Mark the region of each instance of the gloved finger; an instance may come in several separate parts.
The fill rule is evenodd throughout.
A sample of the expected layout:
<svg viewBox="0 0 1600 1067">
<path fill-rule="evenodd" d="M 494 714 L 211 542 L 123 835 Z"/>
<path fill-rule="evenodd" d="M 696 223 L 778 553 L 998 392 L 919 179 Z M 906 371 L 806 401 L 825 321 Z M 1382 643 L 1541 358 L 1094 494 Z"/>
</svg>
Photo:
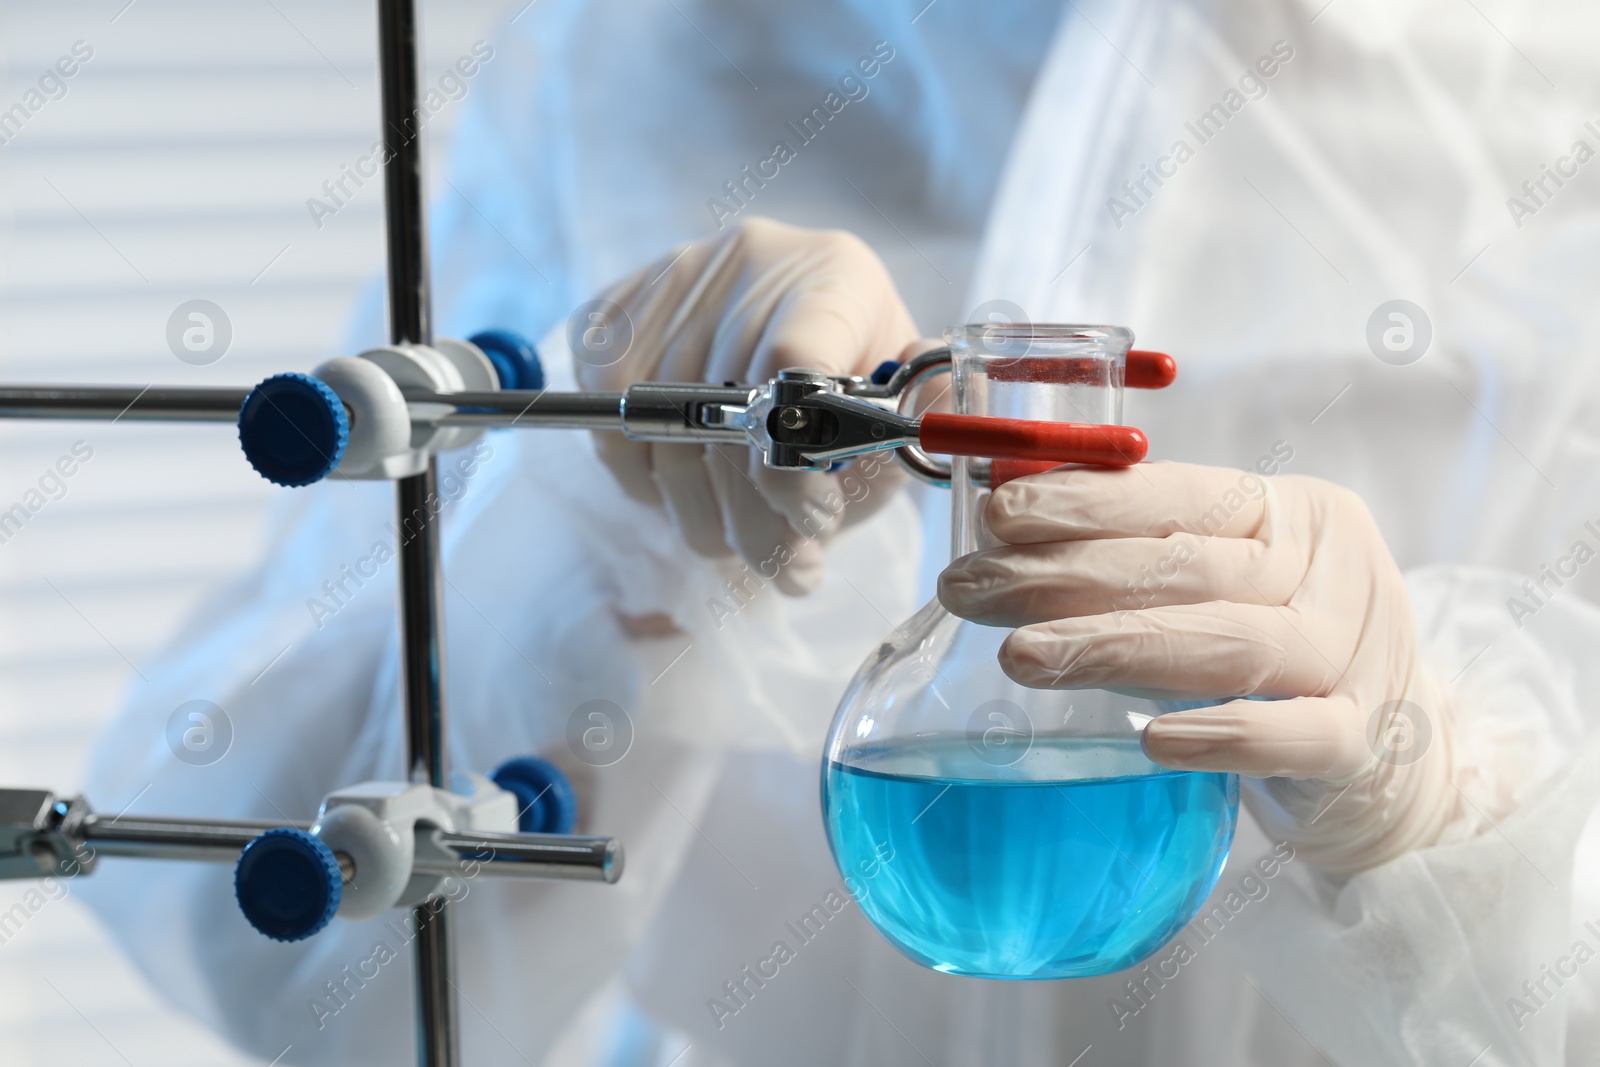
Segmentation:
<svg viewBox="0 0 1600 1067">
<path fill-rule="evenodd" d="M 823 549 L 842 530 L 873 515 L 891 500 L 895 491 L 905 484 L 907 475 L 885 452 L 850 465 L 839 471 L 826 473 L 777 470 L 765 467 L 758 453 L 751 452 L 750 477 L 771 508 L 781 516 L 798 539 Z"/>
<path fill-rule="evenodd" d="M 846 467 L 837 476 L 838 485 L 847 502 L 841 529 L 863 521 L 875 514 L 893 499 L 898 491 L 907 484 L 909 475 L 892 457 L 892 453 L 886 451 L 867 454 Z"/>
<path fill-rule="evenodd" d="M 748 316 L 735 309 L 724 309 L 722 319 L 708 314 L 696 314 L 663 327 L 671 332 L 663 335 L 664 352 L 653 378 L 662 381 L 702 381 L 746 380 L 746 375 L 739 373 L 729 375 L 719 373 L 713 365 L 712 354 L 717 346 L 730 343 L 729 338 L 744 338 L 731 342 L 742 346 L 746 360 L 759 335 L 760 323 L 748 324 Z"/>
<path fill-rule="evenodd" d="M 1253 539 L 1196 537 L 1187 533 L 1163 538 L 1129 537 L 1005 546 L 969 554 L 953 562 L 939 577 L 938 591 L 941 602 L 954 614 L 985 625 L 1016 627 L 1055 619 L 1099 615 L 1107 612 L 1225 600 L 1285 604 L 1296 588 L 1298 577 L 1286 567 L 1264 566 L 1268 546 Z"/>
<path fill-rule="evenodd" d="M 808 594 L 820 584 L 825 568 L 820 545 L 796 534 L 783 517 L 770 507 L 765 497 L 748 475 L 748 451 L 736 447 L 718 446 L 712 450 L 711 479 L 723 509 L 721 513 L 734 548 L 764 580 L 773 582 L 783 594 L 795 596 Z"/>
<path fill-rule="evenodd" d="M 917 333 L 903 307 L 870 308 L 861 294 L 846 291 L 839 282 L 787 294 L 768 325 L 752 363 L 752 374 L 760 381 L 787 367 L 806 367 L 837 375 L 869 374 L 879 363 L 896 358 Z"/>
<path fill-rule="evenodd" d="M 652 450 L 654 478 L 659 486 L 676 525 L 687 544 L 697 554 L 710 558 L 726 557 L 733 552 L 724 534 L 722 509 L 713 488 L 707 465 L 708 450 L 702 445 L 656 444 Z"/>
<path fill-rule="evenodd" d="M 842 523 L 842 516 L 847 504 L 836 474 L 820 472 L 781 470 L 766 467 L 757 452 L 748 452 L 748 473 L 752 482 L 774 512 L 778 513 L 796 535 L 825 544 L 831 540 Z"/>
<path fill-rule="evenodd" d="M 663 503 L 661 492 L 652 476 L 652 445 L 648 442 L 633 441 L 616 432 L 595 431 L 592 435 L 596 455 L 611 472 L 628 497 L 643 504 L 657 506 Z"/>
<path fill-rule="evenodd" d="M 1318 649 L 1304 636 L 1305 627 L 1294 608 L 1216 602 L 1127 611 L 1093 617 L 1055 620 L 1014 630 L 1001 645 L 998 659 L 1005 673 L 1022 685 L 1037 688 L 1101 688 L 1171 699 L 1253 695 L 1276 697 L 1328 694 L 1343 677 L 1335 663 L 1349 661 L 1349 650 Z"/>
<path fill-rule="evenodd" d="M 1253 472 L 1168 462 L 1151 462 L 1120 469 L 1063 468 L 1007 482 L 992 492 L 984 514 L 989 530 L 1002 540 L 1014 544 L 1111 537 L 1162 537 L 1183 531 L 1209 537 L 1247 538 L 1255 536 L 1263 522 L 1271 484 Z"/>
<path fill-rule="evenodd" d="M 1145 728 L 1140 742 L 1147 757 L 1161 765 L 1181 770 L 1230 772 L 1257 778 L 1346 778 L 1367 768 L 1374 756 L 1366 734 L 1365 717 L 1349 697 L 1302 697 L 1278 701 L 1235 700 L 1221 705 L 1157 716 Z"/>
<path fill-rule="evenodd" d="M 700 364 L 695 363 L 685 378 L 668 376 L 662 365 L 671 346 L 682 343 L 686 328 L 701 331 L 694 343 L 702 359 L 713 326 L 704 321 L 705 317 L 686 314 L 693 306 L 684 302 L 690 279 L 700 280 L 703 286 L 717 280 L 717 269 L 727 260 L 726 242 L 696 242 L 678 248 L 604 290 L 599 297 L 611 307 L 590 311 L 590 324 L 574 323 L 578 328 L 602 331 L 609 343 L 596 355 L 574 350 L 575 366 L 580 385 L 587 390 L 619 391 L 639 380 L 692 380 L 698 378 Z M 625 336 L 628 348 L 619 353 L 614 348 Z"/>
<path fill-rule="evenodd" d="M 859 239 L 845 233 L 828 236 L 829 246 L 811 257 L 838 261 L 826 269 L 818 269 L 811 280 L 787 289 L 773 311 L 749 364 L 749 373 L 758 380 L 769 378 L 785 367 L 805 367 L 831 374 L 866 374 L 883 361 L 898 358 L 909 343 L 918 339 L 916 329 L 880 263 Z M 800 279 L 804 263 L 793 268 Z"/>
</svg>

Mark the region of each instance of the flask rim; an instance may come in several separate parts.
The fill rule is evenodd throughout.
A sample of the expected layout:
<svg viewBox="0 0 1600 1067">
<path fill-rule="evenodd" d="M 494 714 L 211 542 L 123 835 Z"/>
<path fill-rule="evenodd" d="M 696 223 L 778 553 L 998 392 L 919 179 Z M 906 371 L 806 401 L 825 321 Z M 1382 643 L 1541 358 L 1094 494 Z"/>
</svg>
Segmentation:
<svg viewBox="0 0 1600 1067">
<path fill-rule="evenodd" d="M 1072 344 L 1104 345 L 1114 352 L 1119 349 L 1125 352 L 1131 346 L 1135 335 L 1125 327 L 1113 325 L 1036 323 L 1025 322 L 991 322 L 966 324 L 945 328 L 942 339 L 953 347 L 981 352 L 996 348 L 1006 351 L 1019 344 L 1041 343 L 1049 345 Z"/>
</svg>

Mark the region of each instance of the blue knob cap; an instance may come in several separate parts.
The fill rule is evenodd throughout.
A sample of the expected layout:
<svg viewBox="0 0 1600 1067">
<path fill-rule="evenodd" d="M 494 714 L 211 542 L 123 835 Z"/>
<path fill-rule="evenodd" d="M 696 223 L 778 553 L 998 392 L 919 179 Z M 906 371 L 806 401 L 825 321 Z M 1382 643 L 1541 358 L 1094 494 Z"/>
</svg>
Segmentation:
<svg viewBox="0 0 1600 1067">
<path fill-rule="evenodd" d="M 334 853 L 323 841 L 303 830 L 292 828 L 270 829 L 251 841 L 242 852 L 235 871 L 235 893 L 242 913 L 254 928 L 272 939 L 288 942 L 302 940 L 322 930 L 334 917 L 342 896 L 342 875 Z"/>
<path fill-rule="evenodd" d="M 481 349 L 494 366 L 502 389 L 513 390 L 541 390 L 545 388 L 545 376 L 535 346 L 521 336 L 508 330 L 492 329 L 475 334 L 468 339 Z"/>
<path fill-rule="evenodd" d="M 508 761 L 492 772 L 491 781 L 519 798 L 519 831 L 526 833 L 568 834 L 572 832 L 576 824 L 578 808 L 576 796 L 566 775 L 550 761 L 535 756 L 523 756 Z"/>
<path fill-rule="evenodd" d="M 881 386 L 886 385 L 897 371 L 901 368 L 902 364 L 893 360 L 887 360 L 882 362 L 875 368 L 870 377 L 872 384 Z"/>
<path fill-rule="evenodd" d="M 321 480 L 337 466 L 348 444 L 350 420 L 340 399 L 328 385 L 310 375 L 293 373 L 271 376 L 251 390 L 240 409 L 239 438 L 247 459 L 258 472 L 277 485 L 302 486 Z"/>
</svg>

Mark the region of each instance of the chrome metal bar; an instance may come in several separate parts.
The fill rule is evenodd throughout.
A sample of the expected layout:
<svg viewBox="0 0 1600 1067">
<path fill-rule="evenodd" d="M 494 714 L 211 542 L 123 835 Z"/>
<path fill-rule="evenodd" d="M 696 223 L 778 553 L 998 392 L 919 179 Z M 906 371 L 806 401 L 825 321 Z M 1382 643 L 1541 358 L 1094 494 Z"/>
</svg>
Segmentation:
<svg viewBox="0 0 1600 1067">
<path fill-rule="evenodd" d="M 431 344 L 431 318 L 423 173 L 424 164 L 420 89 L 420 28 L 416 0 L 378 0 L 378 42 L 383 135 L 386 146 L 385 193 L 388 304 L 391 342 Z M 397 487 L 400 527 L 407 531 L 400 546 L 401 631 L 408 777 L 441 788 L 447 785 L 443 694 L 442 609 L 438 522 L 435 510 L 437 467 L 432 457 L 423 473 L 401 480 Z M 456 1067 L 459 1061 L 449 917 L 443 899 L 413 909 L 418 931 L 415 943 L 416 1054 L 421 1067 Z"/>
<path fill-rule="evenodd" d="M 595 881 L 614 883 L 621 877 L 624 862 L 621 843 L 614 838 L 567 835 L 481 833 L 466 831 L 434 831 L 436 841 L 461 857 L 457 863 L 432 863 L 419 855 L 414 869 L 421 873 L 461 874 L 465 865 L 481 862 L 481 874 L 502 877 Z"/>
<path fill-rule="evenodd" d="M 625 393 L 518 391 L 437 393 L 417 390 L 405 390 L 413 424 L 507 427 L 512 426 L 620 430 L 634 439 L 695 442 L 748 442 L 744 430 L 721 421 L 727 409 L 742 410 L 756 400 L 763 391 L 757 386 L 643 382 L 632 385 Z"/>
<path fill-rule="evenodd" d="M 201 422 L 235 422 L 248 391 L 244 388 L 215 388 L 136 386 L 87 386 L 46 384 L 31 386 L 0 386 L 0 418 L 22 418 Z"/>
<path fill-rule="evenodd" d="M 528 879 L 616 882 L 624 869 L 622 843 L 607 837 L 438 830 L 424 827 L 417 830 L 456 855 L 456 860 L 435 860 L 419 854 L 413 870 L 422 874 L 504 877 Z M 248 843 L 265 831 L 286 826 L 309 830 L 310 824 L 252 820 L 217 820 L 140 816 L 109 817 L 91 812 L 73 826 L 70 834 L 81 839 L 96 857 L 120 857 L 234 863 Z"/>
<path fill-rule="evenodd" d="M 439 509 L 436 464 L 431 461 L 422 473 L 397 482 L 401 609 L 400 618 L 407 747 L 406 779 L 414 783 L 446 788 L 448 774 L 445 746 L 444 668 L 442 646 L 442 578 L 439 568 Z"/>
<path fill-rule="evenodd" d="M 166 421 L 235 423 L 249 388 L 102 386 L 40 384 L 0 386 L 0 418 Z M 407 390 L 412 420 L 416 425 L 448 425 L 498 427 L 521 426 L 549 428 L 621 429 L 624 394 L 538 391 L 466 392 L 443 394 Z"/>
<path fill-rule="evenodd" d="M 677 383 L 643 382 L 630 386 L 623 404 L 623 431 L 631 437 L 654 440 L 679 440 L 704 443 L 715 441 L 743 442 L 748 439 L 742 430 L 722 422 L 727 408 L 743 409 L 755 401 L 761 392 L 757 387 L 746 385 L 716 385 L 701 383 Z"/>
<path fill-rule="evenodd" d="M 456 1015 L 456 993 L 452 977 L 454 969 L 454 947 L 451 932 L 450 912 L 445 897 L 439 896 L 415 907 L 412 912 L 417 932 L 416 936 L 414 989 L 417 1014 L 416 1025 L 418 1063 L 424 1067 L 456 1067 L 459 1062 L 459 1042 Z"/>
<path fill-rule="evenodd" d="M 412 423 L 458 426 L 558 428 L 620 430 L 624 394 L 539 391 L 469 392 L 446 394 L 422 393 L 408 390 L 405 395 L 410 404 Z"/>
<path fill-rule="evenodd" d="M 422 133 L 425 117 L 420 105 L 420 27 L 415 0 L 379 0 L 377 7 L 382 131 L 386 149 L 384 166 L 388 309 L 392 342 L 431 343 L 431 312 L 423 174 L 425 162 Z"/>
<path fill-rule="evenodd" d="M 215 821 L 195 819 L 123 816 L 117 819 L 90 813 L 75 828 L 96 855 L 223 862 L 233 863 L 247 844 L 264 831 L 287 825 L 283 823 L 248 820 Z"/>
</svg>

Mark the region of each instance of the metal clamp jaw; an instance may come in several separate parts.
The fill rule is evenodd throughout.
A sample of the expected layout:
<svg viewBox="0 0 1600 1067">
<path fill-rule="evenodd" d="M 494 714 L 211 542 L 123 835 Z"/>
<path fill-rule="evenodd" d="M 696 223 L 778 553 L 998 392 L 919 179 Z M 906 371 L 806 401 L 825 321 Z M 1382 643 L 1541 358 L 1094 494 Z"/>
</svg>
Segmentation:
<svg viewBox="0 0 1600 1067">
<path fill-rule="evenodd" d="M 948 487 L 951 477 L 950 462 L 938 460 L 920 447 L 917 420 L 905 414 L 931 378 L 952 372 L 952 354 L 946 346 L 923 352 L 901 364 L 885 363 L 872 378 L 819 376 L 802 370 L 780 373 L 780 381 L 792 380 L 806 385 L 787 389 L 780 398 L 789 406 L 772 411 L 767 424 L 768 439 L 785 455 L 797 455 L 806 466 L 806 456 L 832 461 L 887 447 L 895 448 L 895 459 L 913 475 L 932 484 Z M 820 397 L 824 380 L 833 397 Z M 772 449 L 768 450 L 769 466 L 792 465 L 772 461 Z M 814 418 L 805 410 L 808 406 L 819 410 Z"/>
<path fill-rule="evenodd" d="M 948 486 L 951 467 L 929 453 L 1124 466 L 1143 460 L 1148 444 L 1138 429 L 1109 425 L 1052 423 L 935 413 L 907 414 L 929 378 L 952 370 L 950 349 L 938 347 L 901 364 L 886 364 L 874 378 L 828 375 L 805 369 L 787 369 L 765 385 L 723 384 L 636 383 L 621 397 L 621 432 L 635 440 L 743 444 L 760 450 L 767 467 L 816 471 L 869 452 L 893 449 L 904 467 L 923 480 Z M 1170 357 L 1154 352 L 1131 352 L 1128 384 L 1157 389 L 1171 382 L 1176 368 Z"/>
<path fill-rule="evenodd" d="M 918 439 L 918 421 L 843 392 L 849 382 L 806 370 L 785 370 L 771 383 L 762 401 L 747 416 L 745 430 L 763 450 L 766 464 L 773 468 L 818 469 L 865 452 L 901 447 Z"/>
<path fill-rule="evenodd" d="M 945 347 L 915 357 L 878 383 L 860 376 L 831 376 L 804 369 L 787 369 L 765 384 L 635 382 L 620 398 L 620 425 L 614 427 L 632 440 L 738 444 L 759 449 L 767 466 L 779 469 L 826 469 L 836 462 L 869 451 L 916 446 L 917 422 L 901 412 L 923 378 L 949 370 L 952 356 Z"/>
<path fill-rule="evenodd" d="M 82 798 L 60 798 L 46 789 L 0 789 L 0 880 L 69 877 L 91 872 L 95 864 L 95 853 L 84 849 L 81 828 L 90 811 Z"/>
<path fill-rule="evenodd" d="M 634 440 L 737 444 L 758 448 L 767 466 L 780 469 L 825 469 L 836 461 L 868 451 L 897 447 L 916 438 L 916 422 L 888 408 L 845 392 L 860 379 L 838 378 L 807 370 L 785 370 L 764 386 L 730 384 L 725 386 L 666 383 L 637 383 L 628 389 L 621 402 L 621 432 Z"/>
</svg>

